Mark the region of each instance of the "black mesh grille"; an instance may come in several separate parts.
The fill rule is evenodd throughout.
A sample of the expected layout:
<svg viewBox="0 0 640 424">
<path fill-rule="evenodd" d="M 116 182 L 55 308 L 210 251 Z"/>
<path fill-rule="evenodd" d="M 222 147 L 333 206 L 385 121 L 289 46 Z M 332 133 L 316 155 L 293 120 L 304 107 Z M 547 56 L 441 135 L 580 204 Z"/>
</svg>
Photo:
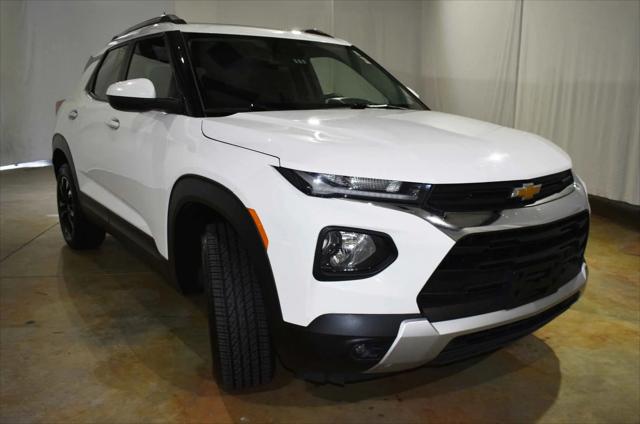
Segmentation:
<svg viewBox="0 0 640 424">
<path fill-rule="evenodd" d="M 446 184 L 434 185 L 426 203 L 426 208 L 441 212 L 456 212 L 498 210 L 511 209 L 521 207 L 561 191 L 568 186 L 573 183 L 573 176 L 570 170 L 559 173 L 529 180 L 483 183 L 461 184 Z M 517 197 L 511 197 L 513 190 L 525 184 L 541 185 L 541 191 L 530 200 L 522 200 Z"/>
<path fill-rule="evenodd" d="M 549 224 L 501 231 L 471 234 L 460 239 L 443 260 L 419 294 L 417 300 L 422 313 L 432 321 L 442 321 L 513 308 L 552 294 L 580 272 L 588 236 L 589 216 L 587 211 Z"/>
</svg>

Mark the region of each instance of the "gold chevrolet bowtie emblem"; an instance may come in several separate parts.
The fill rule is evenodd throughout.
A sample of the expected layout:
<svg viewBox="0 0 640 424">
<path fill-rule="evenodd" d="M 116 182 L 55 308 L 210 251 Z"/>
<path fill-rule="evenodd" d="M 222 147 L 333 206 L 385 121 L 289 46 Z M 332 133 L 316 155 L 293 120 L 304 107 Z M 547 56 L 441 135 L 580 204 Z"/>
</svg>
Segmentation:
<svg viewBox="0 0 640 424">
<path fill-rule="evenodd" d="M 517 197 L 524 201 L 532 199 L 536 195 L 541 191 L 542 184 L 526 183 L 521 187 L 516 188 L 512 191 L 511 196 L 513 198 Z"/>
</svg>

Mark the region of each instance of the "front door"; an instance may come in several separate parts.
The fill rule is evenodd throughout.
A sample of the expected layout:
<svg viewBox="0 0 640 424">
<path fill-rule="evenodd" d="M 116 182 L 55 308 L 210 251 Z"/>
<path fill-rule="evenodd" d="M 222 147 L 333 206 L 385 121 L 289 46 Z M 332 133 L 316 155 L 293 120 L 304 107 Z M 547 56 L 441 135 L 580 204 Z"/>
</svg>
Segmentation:
<svg viewBox="0 0 640 424">
<path fill-rule="evenodd" d="M 154 236 L 153 230 L 164 229 L 165 223 L 154 222 L 165 215 L 158 212 L 158 208 L 164 207 L 165 165 L 170 129 L 179 117 L 173 114 L 157 111 L 150 111 L 139 113 L 112 110 L 112 115 L 107 119 L 116 121 L 118 128 L 111 131 L 116 135 L 113 146 L 120 161 L 109 163 L 110 175 L 109 186 L 111 191 L 117 194 L 120 200 L 127 208 L 123 217 L 148 234 Z M 154 84 L 157 98 L 175 98 L 179 97 L 166 38 L 164 34 L 135 41 L 132 47 L 132 53 L 125 79 L 147 78 Z"/>
<path fill-rule="evenodd" d="M 79 145 L 78 154 L 82 164 L 79 177 L 82 192 L 99 202 L 118 216 L 148 235 L 154 236 L 152 229 L 163 228 L 161 223 L 151 221 L 162 216 L 156 209 L 160 207 L 169 129 L 177 116 L 157 111 L 139 112 L 127 112 L 116 110 L 109 105 L 106 95 L 107 87 L 117 81 L 139 78 L 146 78 L 152 81 L 156 90 L 156 97 L 178 97 L 177 89 L 165 35 L 160 34 L 133 41 L 127 45 L 108 51 L 95 78 L 90 99 L 79 113 L 83 118 L 80 123 Z"/>
</svg>

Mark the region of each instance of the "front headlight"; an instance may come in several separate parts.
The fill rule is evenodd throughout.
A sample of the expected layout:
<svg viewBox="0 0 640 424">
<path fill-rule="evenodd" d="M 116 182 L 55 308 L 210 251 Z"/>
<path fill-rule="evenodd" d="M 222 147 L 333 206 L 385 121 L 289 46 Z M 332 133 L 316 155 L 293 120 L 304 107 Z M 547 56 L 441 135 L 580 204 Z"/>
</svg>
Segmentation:
<svg viewBox="0 0 640 424">
<path fill-rule="evenodd" d="M 362 199 L 366 200 L 418 204 L 425 199 L 431 187 L 429 184 L 423 184 L 381 179 L 357 177 L 328 174 L 315 173 L 282 168 L 275 168 L 293 185 L 306 194 L 319 197 L 332 197 Z"/>
</svg>

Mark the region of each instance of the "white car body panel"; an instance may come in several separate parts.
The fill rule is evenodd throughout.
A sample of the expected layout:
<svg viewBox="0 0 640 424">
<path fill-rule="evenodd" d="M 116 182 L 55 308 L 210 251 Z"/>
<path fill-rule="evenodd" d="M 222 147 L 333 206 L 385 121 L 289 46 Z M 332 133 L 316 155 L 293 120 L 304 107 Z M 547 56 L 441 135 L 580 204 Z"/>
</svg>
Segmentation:
<svg viewBox="0 0 640 424">
<path fill-rule="evenodd" d="M 277 156 L 284 167 L 306 171 L 398 180 L 423 183 L 468 183 L 516 180 L 532 178 L 564 171 L 571 168 L 571 160 L 561 149 L 539 136 L 468 118 L 432 111 L 377 110 L 354 110 L 341 108 L 333 110 L 266 112 L 243 113 L 223 118 L 211 118 L 203 121 L 203 132 L 207 137 Z"/>
</svg>

